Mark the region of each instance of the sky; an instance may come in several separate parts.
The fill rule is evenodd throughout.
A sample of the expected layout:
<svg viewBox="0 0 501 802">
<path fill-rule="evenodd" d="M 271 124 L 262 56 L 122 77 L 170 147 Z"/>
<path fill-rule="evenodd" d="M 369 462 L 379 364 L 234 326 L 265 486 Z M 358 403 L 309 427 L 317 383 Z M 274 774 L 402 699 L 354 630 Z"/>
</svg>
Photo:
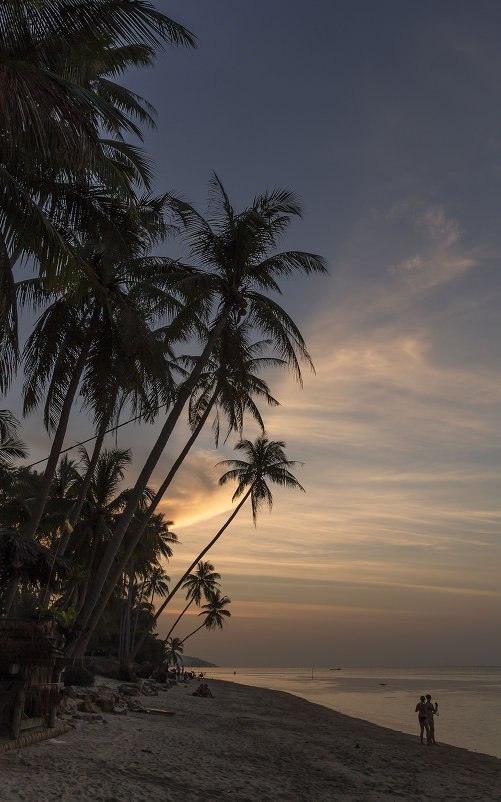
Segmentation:
<svg viewBox="0 0 501 802">
<path fill-rule="evenodd" d="M 370 666 L 499 665 L 501 476 L 500 270 L 501 98 L 501 5 L 481 0 L 286 1 L 174 0 L 156 6 L 198 36 L 198 50 L 167 49 L 153 69 L 127 75 L 124 83 L 149 100 L 158 110 L 157 129 L 145 135 L 145 147 L 155 163 L 158 191 L 176 191 L 205 213 L 210 173 L 217 172 L 237 210 L 267 189 L 286 186 L 300 196 L 305 218 L 293 223 L 282 247 L 317 252 L 327 259 L 330 275 L 295 279 L 283 286 L 282 302 L 303 332 L 317 372 L 305 370 L 303 388 L 280 371 L 267 377 L 280 408 L 263 411 L 269 438 L 286 441 L 288 457 L 305 463 L 296 473 L 307 493 L 276 489 L 272 514 L 262 511 L 255 528 L 245 508 L 208 556 L 221 576 L 221 591 L 231 598 L 231 619 L 222 631 L 196 634 L 185 651 L 224 666 Z M 218 488 L 218 461 L 232 456 L 233 439 L 216 449 L 209 429 L 196 445 L 162 505 L 181 541 L 167 569 L 175 581 L 231 513 L 231 488 Z M 122 429 L 117 444 L 134 447 L 134 465 L 138 471 L 156 432 L 155 425 Z M 152 483 L 160 483 L 186 433 L 180 430 L 161 460 Z M 33 457 L 46 452 L 46 436 L 29 421 Z M 181 595 L 162 617 L 159 632 L 165 635 L 183 602 Z M 76 410 L 68 443 L 90 429 Z M 182 637 L 198 625 L 197 610 L 175 632 Z M 163 253 L 172 253 L 177 244 L 167 242 Z"/>
</svg>

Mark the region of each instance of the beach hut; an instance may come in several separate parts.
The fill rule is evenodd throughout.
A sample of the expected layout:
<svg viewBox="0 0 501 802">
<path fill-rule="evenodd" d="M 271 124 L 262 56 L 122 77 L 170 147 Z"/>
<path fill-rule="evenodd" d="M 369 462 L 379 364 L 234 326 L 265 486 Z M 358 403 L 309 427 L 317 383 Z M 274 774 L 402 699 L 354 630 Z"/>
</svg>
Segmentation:
<svg viewBox="0 0 501 802">
<path fill-rule="evenodd" d="M 66 575 L 70 567 L 70 563 L 37 541 L 28 538 L 18 531 L 10 529 L 0 529 L 0 618 L 9 616 L 17 591 L 19 582 L 26 582 L 39 589 L 49 586 L 51 582 Z"/>
<path fill-rule="evenodd" d="M 46 621 L 41 623 L 8 619 L 0 619 L 0 740 L 4 739 L 16 740 L 22 735 L 46 730 L 55 726 L 57 710 L 61 700 L 62 681 L 60 681 L 64 660 L 62 651 L 63 639 L 55 621 Z"/>
</svg>

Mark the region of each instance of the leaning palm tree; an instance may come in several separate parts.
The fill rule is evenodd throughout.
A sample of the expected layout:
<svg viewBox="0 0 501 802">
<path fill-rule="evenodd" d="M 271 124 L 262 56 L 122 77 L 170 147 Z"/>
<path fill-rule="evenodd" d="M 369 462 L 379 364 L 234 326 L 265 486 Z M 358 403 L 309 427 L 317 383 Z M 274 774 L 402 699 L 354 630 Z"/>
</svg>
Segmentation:
<svg viewBox="0 0 501 802">
<path fill-rule="evenodd" d="M 92 384 L 90 374 L 103 372 L 103 365 L 113 364 L 118 348 L 121 364 L 140 362 L 160 387 L 168 371 L 164 359 L 165 348 L 162 340 L 151 331 L 152 323 L 172 313 L 176 305 L 166 287 L 166 260 L 149 257 L 149 250 L 169 233 L 163 215 L 166 197 L 157 198 L 146 197 L 133 209 L 117 202 L 113 205 L 116 217 L 109 227 L 98 226 L 93 238 L 83 241 L 79 247 L 94 266 L 94 274 L 91 279 L 82 276 L 72 289 L 57 297 L 43 312 L 25 346 L 24 412 L 28 413 L 44 401 L 44 422 L 47 429 L 54 434 L 39 493 L 33 506 L 31 519 L 25 530 L 27 537 L 34 537 L 45 506 L 68 424 L 72 405 L 83 377 L 84 384 Z M 36 309 L 52 298 L 43 281 L 35 279 L 19 283 L 19 294 L 23 301 L 30 301 Z M 115 237 L 115 228 L 119 220 L 123 225 L 121 237 Z"/>
<path fill-rule="evenodd" d="M 233 430 L 242 436 L 244 414 L 249 412 L 264 434 L 264 423 L 253 397 L 266 400 L 269 406 L 278 406 L 278 401 L 271 395 L 267 383 L 257 375 L 259 370 L 272 367 L 285 366 L 287 362 L 276 357 L 262 356 L 271 343 L 267 340 L 249 344 L 249 325 L 244 321 L 227 327 L 221 336 L 213 354 L 190 399 L 189 408 L 189 422 L 192 432 L 184 447 L 172 465 L 166 477 L 158 489 L 145 514 L 141 525 L 135 529 L 134 535 L 111 571 L 108 579 L 110 591 L 117 583 L 135 547 L 142 537 L 150 517 L 154 512 L 215 407 L 216 413 L 213 425 L 216 446 L 218 445 L 220 429 L 220 409 L 227 421 L 226 439 Z M 88 626 L 91 631 L 95 628 L 107 602 L 104 595 L 94 609 Z M 186 356 L 177 360 L 177 364 L 192 369 L 197 359 Z"/>
<path fill-rule="evenodd" d="M 189 574 L 183 586 L 186 591 L 186 599 L 188 603 L 175 621 L 168 633 L 166 639 L 170 637 L 173 631 L 185 613 L 194 602 L 197 607 L 199 607 L 204 596 L 208 601 L 210 593 L 216 590 L 220 574 L 214 571 L 214 566 L 209 562 L 199 562 L 194 573 Z"/>
<path fill-rule="evenodd" d="M 202 628 L 209 630 L 218 628 L 222 630 L 225 618 L 232 616 L 229 610 L 225 609 L 232 601 L 226 596 L 221 596 L 220 590 L 215 590 L 209 594 L 208 602 L 202 606 L 202 612 L 199 613 L 200 616 L 206 616 L 204 622 L 182 640 L 181 644 L 191 637 Z"/>
<path fill-rule="evenodd" d="M 229 321 L 247 318 L 252 329 L 270 340 L 276 356 L 284 360 L 297 379 L 301 381 L 300 359 L 312 366 L 304 340 L 295 323 L 283 308 L 269 296 L 269 292 L 280 292 L 279 279 L 299 274 L 326 273 L 325 261 L 319 255 L 298 251 L 275 252 L 293 217 L 302 216 L 301 208 L 294 193 L 278 189 L 255 198 L 251 206 L 239 213 L 235 212 L 219 178 L 214 175 L 211 184 L 211 223 L 198 213 L 191 205 L 171 198 L 171 207 L 184 228 L 191 257 L 199 262 L 196 266 L 177 265 L 173 273 L 173 285 L 185 300 L 199 303 L 198 312 L 204 316 L 206 323 L 203 328 L 202 351 L 190 376 L 180 389 L 157 439 L 139 475 L 127 506 L 122 515 L 75 629 L 76 635 L 86 629 L 144 488 L 147 484 L 172 434 L 182 412 Z M 75 647 L 75 639 L 67 645 L 67 653 L 72 654 Z"/>
<path fill-rule="evenodd" d="M 229 480 L 239 482 L 231 500 L 241 499 L 227 520 L 214 537 L 195 559 L 159 608 L 155 615 L 155 622 L 196 565 L 214 545 L 234 519 L 249 497 L 251 498 L 253 520 L 255 525 L 259 509 L 266 503 L 271 511 L 273 498 L 267 483 L 271 482 L 290 489 L 298 489 L 304 492 L 304 488 L 293 475 L 289 469 L 301 464 L 287 459 L 284 450 L 286 444 L 282 441 L 270 441 L 264 435 L 257 438 L 254 443 L 248 440 L 241 440 L 234 447 L 248 455 L 248 460 L 226 460 L 217 464 L 231 466 L 231 469 L 220 477 L 219 484 L 224 486 Z M 145 633 L 136 646 L 136 652 L 140 647 L 145 637 Z"/>
<path fill-rule="evenodd" d="M 17 316 L 13 288 L 12 267 L 21 255 L 32 255 L 38 260 L 41 272 L 52 283 L 62 278 L 61 286 L 71 283 L 74 272 L 71 249 L 61 232 L 61 224 L 79 225 L 89 212 L 89 191 L 99 187 L 110 193 L 130 197 L 135 179 L 147 182 L 149 173 L 146 161 L 139 150 L 125 142 L 125 134 L 142 137 L 137 123 L 153 124 L 151 107 L 134 93 L 114 82 L 128 67 L 152 65 L 156 51 L 165 43 L 194 46 L 193 35 L 143 0 L 87 0 L 39 2 L 31 0 L 13 0 L 0 4 L 0 177 L 2 187 L 0 206 L 0 316 L 4 325 L 4 342 L 17 357 Z M 12 361 L 3 347 L 1 360 L 0 384 L 8 381 L 12 372 Z"/>
</svg>

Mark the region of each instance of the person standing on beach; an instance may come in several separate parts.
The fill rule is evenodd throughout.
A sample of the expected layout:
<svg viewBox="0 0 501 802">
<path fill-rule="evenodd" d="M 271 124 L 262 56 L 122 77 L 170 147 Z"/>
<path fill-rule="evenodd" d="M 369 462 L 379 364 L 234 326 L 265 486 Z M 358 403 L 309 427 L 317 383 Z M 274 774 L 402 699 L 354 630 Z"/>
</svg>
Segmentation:
<svg viewBox="0 0 501 802">
<path fill-rule="evenodd" d="M 424 744 L 423 736 L 425 730 L 428 744 L 430 743 L 429 721 L 426 708 L 425 696 L 420 696 L 420 702 L 417 703 L 415 710 L 418 714 L 418 719 L 420 727 L 420 738 L 421 744 Z"/>
<path fill-rule="evenodd" d="M 436 744 L 435 737 L 434 721 L 434 717 L 437 713 L 438 707 L 438 703 L 433 704 L 431 700 L 431 695 L 427 693 L 426 698 L 425 709 L 428 723 L 429 735 L 429 743 Z"/>
</svg>

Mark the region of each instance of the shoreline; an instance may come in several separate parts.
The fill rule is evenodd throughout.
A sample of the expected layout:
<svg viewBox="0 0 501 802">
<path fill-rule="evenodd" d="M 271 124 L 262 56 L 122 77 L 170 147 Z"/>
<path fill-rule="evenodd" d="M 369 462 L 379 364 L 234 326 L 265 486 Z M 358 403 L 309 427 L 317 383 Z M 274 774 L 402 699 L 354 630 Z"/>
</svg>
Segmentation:
<svg viewBox="0 0 501 802">
<path fill-rule="evenodd" d="M 292 694 L 223 680 L 207 680 L 215 698 L 207 699 L 191 696 L 198 684 L 196 680 L 151 697 L 137 697 L 150 708 L 167 709 L 176 715 L 166 717 L 136 713 L 120 716 L 102 714 L 103 721 L 77 721 L 77 728 L 54 739 L 0 756 L 2 780 L 1 802 L 30 802 L 37 797 L 51 802 L 130 802 L 161 802 L 218 802 L 304 801 L 381 802 L 399 797 L 404 800 L 455 800 L 479 797 L 484 802 L 498 802 L 501 798 L 501 759 L 443 744 L 434 747 L 420 746 L 419 738 L 345 715 Z"/>
</svg>

